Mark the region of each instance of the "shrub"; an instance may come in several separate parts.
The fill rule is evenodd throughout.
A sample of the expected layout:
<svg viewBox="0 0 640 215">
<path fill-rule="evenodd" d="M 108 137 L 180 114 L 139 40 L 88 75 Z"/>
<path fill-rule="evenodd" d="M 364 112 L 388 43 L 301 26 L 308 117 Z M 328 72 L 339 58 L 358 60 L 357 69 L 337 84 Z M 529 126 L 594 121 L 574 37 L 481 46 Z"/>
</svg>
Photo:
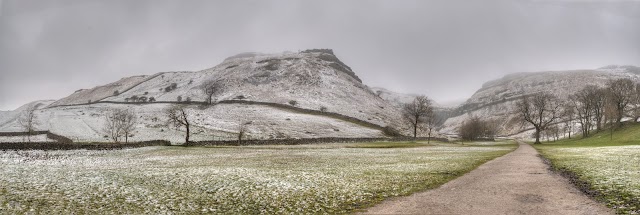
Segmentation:
<svg viewBox="0 0 640 215">
<path fill-rule="evenodd" d="M 321 106 L 320 109 L 321 112 L 326 112 L 327 111 L 327 107 L 325 106 Z"/>
<path fill-rule="evenodd" d="M 177 99 L 178 102 L 182 102 L 182 96 L 178 96 Z"/>
<path fill-rule="evenodd" d="M 144 92 L 144 95 L 148 95 L 148 92 Z"/>
<path fill-rule="evenodd" d="M 295 100 L 290 100 L 288 103 L 293 106 L 295 106 L 299 103 Z"/>
<path fill-rule="evenodd" d="M 170 86 L 171 90 L 173 90 L 177 88 L 177 83 L 172 83 Z"/>
<path fill-rule="evenodd" d="M 119 93 L 118 89 L 117 91 L 116 89 L 113 93 L 114 96 L 118 95 Z"/>
<path fill-rule="evenodd" d="M 477 140 L 483 138 L 492 139 L 496 133 L 496 128 L 495 123 L 490 122 L 482 120 L 477 117 L 472 117 L 466 121 L 460 126 L 458 131 L 460 137 L 464 140 Z"/>
<path fill-rule="evenodd" d="M 150 97 L 148 101 L 151 102 L 155 102 L 156 101 L 154 97 Z"/>
<path fill-rule="evenodd" d="M 186 99 L 186 102 L 190 102 L 191 100 L 190 96 L 189 98 L 188 96 Z"/>
<path fill-rule="evenodd" d="M 395 137 L 399 137 L 403 135 L 399 132 L 399 131 L 392 127 L 388 126 L 387 126 L 383 128 L 383 133 L 387 136 Z"/>
</svg>

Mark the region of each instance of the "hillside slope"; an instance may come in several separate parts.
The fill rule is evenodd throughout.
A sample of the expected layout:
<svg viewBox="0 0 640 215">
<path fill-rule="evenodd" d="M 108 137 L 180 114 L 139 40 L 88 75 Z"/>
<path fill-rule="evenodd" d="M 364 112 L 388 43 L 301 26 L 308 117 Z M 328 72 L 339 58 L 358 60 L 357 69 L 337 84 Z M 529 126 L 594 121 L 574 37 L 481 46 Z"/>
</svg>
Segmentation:
<svg viewBox="0 0 640 215">
<path fill-rule="evenodd" d="M 321 109 L 342 114 L 383 126 L 398 124 L 397 119 L 397 112 L 394 107 L 384 100 L 378 97 L 363 84 L 358 77 L 329 50 L 307 52 L 272 54 L 243 54 L 227 59 L 215 67 L 196 72 L 167 72 L 140 84 L 130 90 L 123 92 L 119 95 L 107 98 L 103 101 L 118 101 L 123 102 L 132 97 L 153 97 L 157 101 L 177 101 L 179 96 L 182 100 L 201 101 L 206 101 L 206 95 L 201 91 L 201 86 L 208 81 L 218 81 L 224 83 L 221 92 L 213 99 L 219 101 L 236 99 L 283 104 L 287 104 L 291 101 L 296 101 L 296 107 L 315 110 Z M 166 91 L 173 83 L 177 86 L 175 90 Z"/>
<path fill-rule="evenodd" d="M 628 78 L 640 83 L 640 73 L 635 72 L 638 67 L 626 66 L 609 66 L 594 70 L 555 71 L 509 74 L 500 79 L 487 82 L 470 98 L 452 113 L 452 115 L 445 123 L 440 132 L 450 134 L 454 134 L 460 124 L 472 116 L 477 116 L 484 119 L 498 122 L 500 135 L 511 135 L 520 133 L 523 130 L 528 129 L 528 125 L 520 123 L 515 117 L 514 108 L 515 104 L 522 96 L 540 92 L 545 92 L 553 94 L 562 100 L 566 100 L 568 96 L 574 93 L 588 85 L 594 85 L 603 86 L 610 80 L 615 79 Z M 524 133 L 523 137 L 530 134 Z"/>
<path fill-rule="evenodd" d="M 200 71 L 164 72 L 149 76 L 134 76 L 88 90 L 82 90 L 52 103 L 38 113 L 38 117 L 42 122 L 39 130 L 50 130 L 78 141 L 108 141 L 102 130 L 105 115 L 113 109 L 122 108 L 134 110 L 139 116 L 138 132 L 134 134 L 133 140 L 167 139 L 173 141 L 182 141 L 182 132 L 166 126 L 163 110 L 180 100 L 201 103 L 189 105 L 189 114 L 195 122 L 193 140 L 234 139 L 240 123 L 248 123 L 248 137 L 264 139 L 331 137 L 384 137 L 381 127 L 390 126 L 402 129 L 398 108 L 379 97 L 367 87 L 351 69 L 334 55 L 332 50 L 317 49 L 294 53 L 288 52 L 277 54 L 244 53 L 225 59 L 220 65 Z M 210 80 L 222 83 L 219 93 L 214 96 L 214 101 L 225 101 L 214 105 L 201 105 L 207 98 L 201 87 Z M 0 123 L 0 131 L 12 131 L 17 129 L 15 122 Z M 316 111 L 312 114 L 293 110 L 296 108 Z M 337 114 L 344 117 L 332 117 L 322 112 Z M 355 118 L 366 123 L 355 122 L 347 118 Z M 227 101 L 250 101 L 247 103 L 235 103 Z M 146 102 L 135 99 L 140 97 L 144 97 Z M 283 105 L 293 108 L 277 108 Z M 155 102 L 148 102 L 152 97 Z"/>
<path fill-rule="evenodd" d="M 143 76 L 135 76 L 123 78 L 115 82 L 106 85 L 100 86 L 95 87 L 91 89 L 81 89 L 66 97 L 58 100 L 49 105 L 50 107 L 64 105 L 68 105 L 83 104 L 102 100 L 119 92 L 125 91 L 129 88 L 141 83 L 146 80 L 147 76 L 141 75 Z"/>
<path fill-rule="evenodd" d="M 44 110 L 42 109 L 54 102 L 56 100 L 39 100 L 41 101 L 36 101 L 28 103 L 12 111 L 0 111 L 0 131 L 21 131 L 22 129 L 20 126 L 18 121 L 21 115 L 28 109 L 35 106 L 37 110 L 35 111 L 36 115 Z"/>
</svg>

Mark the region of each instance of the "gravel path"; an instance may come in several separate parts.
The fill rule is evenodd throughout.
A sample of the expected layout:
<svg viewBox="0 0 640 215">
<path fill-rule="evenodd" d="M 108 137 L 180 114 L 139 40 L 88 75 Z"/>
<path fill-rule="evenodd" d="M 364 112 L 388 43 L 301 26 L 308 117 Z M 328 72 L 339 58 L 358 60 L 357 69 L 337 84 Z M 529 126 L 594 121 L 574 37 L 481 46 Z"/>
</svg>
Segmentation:
<svg viewBox="0 0 640 215">
<path fill-rule="evenodd" d="M 386 201 L 369 209 L 363 214 L 564 214 L 613 214 L 613 211 L 591 199 L 570 184 L 568 180 L 548 170 L 548 166 L 538 156 L 538 152 L 528 144 L 520 143 L 519 148 L 506 155 L 488 162 L 468 173 L 437 188 L 405 197 L 400 197 Z"/>
</svg>

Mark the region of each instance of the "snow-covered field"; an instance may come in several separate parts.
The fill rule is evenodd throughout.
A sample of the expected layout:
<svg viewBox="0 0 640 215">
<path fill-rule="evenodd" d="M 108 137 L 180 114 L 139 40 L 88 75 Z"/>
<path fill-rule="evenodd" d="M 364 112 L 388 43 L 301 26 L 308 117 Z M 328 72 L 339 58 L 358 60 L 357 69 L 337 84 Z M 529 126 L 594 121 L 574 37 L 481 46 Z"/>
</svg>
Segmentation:
<svg viewBox="0 0 640 215">
<path fill-rule="evenodd" d="M 380 137 L 384 136 L 380 130 L 372 129 L 348 122 L 332 118 L 314 115 L 295 113 L 272 107 L 259 105 L 225 104 L 220 104 L 213 106 L 200 107 L 195 105 L 189 107 L 188 112 L 193 124 L 191 131 L 191 139 L 195 141 L 212 140 L 235 140 L 240 123 L 247 123 L 247 138 L 252 139 L 314 138 L 325 137 Z M 138 115 L 137 124 L 137 129 L 129 141 L 166 140 L 176 143 L 184 143 L 184 129 L 177 130 L 166 125 L 167 120 L 164 111 L 170 104 L 147 104 L 143 105 L 125 104 L 93 104 L 78 106 L 60 107 L 41 109 L 36 112 L 38 123 L 36 130 L 49 130 L 54 133 L 68 137 L 77 142 L 106 142 L 110 141 L 103 129 L 106 114 L 115 108 L 128 109 L 132 110 Z M 3 131 L 22 131 L 16 120 L 0 126 Z"/>
<path fill-rule="evenodd" d="M 365 207 L 388 197 L 408 194 L 422 189 L 434 187 L 470 170 L 482 163 L 513 150 L 515 145 L 487 146 L 463 146 L 448 144 L 411 148 L 379 149 L 349 148 L 344 144 L 326 144 L 322 145 L 288 146 L 219 147 L 211 148 L 153 147 L 110 151 L 4 151 L 0 153 L 0 213 L 14 214 L 33 213 L 67 213 L 89 214 L 93 213 L 136 214 L 181 214 L 204 213 L 240 214 L 279 214 L 342 213 Z"/>
<path fill-rule="evenodd" d="M 603 194 L 608 205 L 618 209 L 618 212 L 625 213 L 640 212 L 639 202 L 640 196 L 640 146 L 636 145 L 629 146 L 584 147 L 540 147 L 543 154 L 551 160 L 556 167 L 574 172 L 583 180 L 588 181 L 591 185 L 593 189 Z M 625 203 L 632 202 L 635 198 L 635 206 L 628 207 L 624 207 Z"/>
<path fill-rule="evenodd" d="M 32 142 L 54 142 L 56 141 L 48 138 L 47 138 L 46 134 L 41 134 L 43 135 L 33 135 L 29 137 L 27 136 L 0 136 L 0 143 L 6 142 L 4 143 L 11 142 L 28 142 L 29 140 Z"/>
</svg>

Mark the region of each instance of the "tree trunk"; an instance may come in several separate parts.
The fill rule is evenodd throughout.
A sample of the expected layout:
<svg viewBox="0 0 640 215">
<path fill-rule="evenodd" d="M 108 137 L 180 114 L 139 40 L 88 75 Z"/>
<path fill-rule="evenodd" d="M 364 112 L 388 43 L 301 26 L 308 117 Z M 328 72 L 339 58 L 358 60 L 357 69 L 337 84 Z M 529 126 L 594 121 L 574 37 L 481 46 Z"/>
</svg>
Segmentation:
<svg viewBox="0 0 640 215">
<path fill-rule="evenodd" d="M 540 137 L 541 129 L 537 127 L 535 128 L 536 130 L 535 134 L 536 140 L 534 144 L 541 144 L 540 139 Z"/>
<path fill-rule="evenodd" d="M 185 127 L 186 127 L 186 133 L 185 142 L 184 146 L 187 146 L 189 143 L 190 127 L 188 123 Z"/>
<path fill-rule="evenodd" d="M 128 143 L 128 135 L 129 137 L 128 133 L 125 133 L 125 143 Z"/>
<path fill-rule="evenodd" d="M 417 124 L 414 125 L 414 130 L 413 135 L 414 133 L 414 139 L 418 138 L 417 137 Z"/>
</svg>

